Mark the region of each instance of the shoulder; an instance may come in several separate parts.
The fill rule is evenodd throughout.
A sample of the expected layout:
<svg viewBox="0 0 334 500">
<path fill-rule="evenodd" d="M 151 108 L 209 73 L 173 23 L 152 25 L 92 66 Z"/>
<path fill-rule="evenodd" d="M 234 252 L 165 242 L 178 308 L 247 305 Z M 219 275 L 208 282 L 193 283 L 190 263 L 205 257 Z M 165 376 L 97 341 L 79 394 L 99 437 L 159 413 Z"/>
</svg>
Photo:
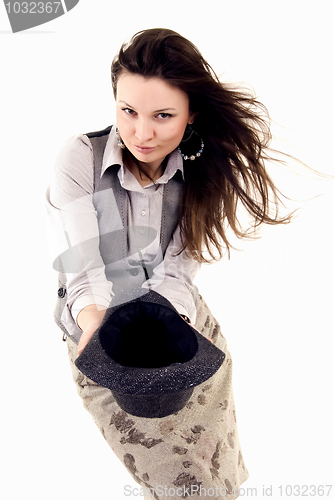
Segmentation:
<svg viewBox="0 0 334 500">
<path fill-rule="evenodd" d="M 81 186 L 87 193 L 93 193 L 94 177 L 94 161 L 93 146 L 96 146 L 94 139 L 99 137 L 103 140 L 103 137 L 108 138 L 112 126 L 100 131 L 85 133 L 79 133 L 69 138 L 62 146 L 57 156 L 55 164 L 55 176 L 54 180 L 58 183 L 64 184 L 64 182 Z"/>
<path fill-rule="evenodd" d="M 80 197 L 84 194 L 93 193 L 93 179 L 94 169 L 92 145 L 89 138 L 84 134 L 79 133 L 69 138 L 62 146 L 58 154 L 54 165 L 54 169 L 50 187 L 54 197 L 58 191 L 61 195 L 62 203 L 71 199 Z"/>
<path fill-rule="evenodd" d="M 85 135 L 89 138 L 94 138 L 108 136 L 112 128 L 112 124 L 104 129 L 98 131 L 86 133 Z"/>
<path fill-rule="evenodd" d="M 101 130 L 92 132 L 84 133 L 79 133 L 69 138 L 64 144 L 59 153 L 59 157 L 71 155 L 91 155 L 93 150 L 92 141 L 96 138 L 101 138 L 105 137 L 107 139 L 109 135 L 112 128 L 112 125 Z"/>
<path fill-rule="evenodd" d="M 64 159 L 65 160 L 73 159 L 93 154 L 92 153 L 92 145 L 89 137 L 85 134 L 80 133 L 71 137 L 64 143 L 59 152 L 57 159 L 57 164 L 62 164 Z"/>
</svg>

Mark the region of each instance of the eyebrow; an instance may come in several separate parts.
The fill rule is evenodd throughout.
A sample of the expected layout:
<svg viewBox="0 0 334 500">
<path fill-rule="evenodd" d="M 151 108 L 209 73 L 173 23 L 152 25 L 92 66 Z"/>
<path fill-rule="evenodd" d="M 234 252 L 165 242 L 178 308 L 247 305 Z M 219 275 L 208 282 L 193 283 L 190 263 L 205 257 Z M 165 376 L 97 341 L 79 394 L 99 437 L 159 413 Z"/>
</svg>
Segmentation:
<svg viewBox="0 0 334 500">
<path fill-rule="evenodd" d="M 161 109 L 153 111 L 153 113 L 159 113 L 171 110 L 176 111 L 176 109 L 174 108 L 164 108 L 162 109 Z M 123 103 L 130 108 L 134 110 L 135 110 L 135 108 L 126 102 L 122 100 L 121 100 L 118 102 Z"/>
</svg>

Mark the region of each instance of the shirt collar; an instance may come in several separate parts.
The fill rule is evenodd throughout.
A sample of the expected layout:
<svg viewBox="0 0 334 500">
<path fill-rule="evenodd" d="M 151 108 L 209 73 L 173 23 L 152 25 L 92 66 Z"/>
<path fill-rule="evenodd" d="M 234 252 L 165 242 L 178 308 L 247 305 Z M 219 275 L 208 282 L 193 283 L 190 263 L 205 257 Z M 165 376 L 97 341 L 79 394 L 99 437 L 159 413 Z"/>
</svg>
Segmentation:
<svg viewBox="0 0 334 500">
<path fill-rule="evenodd" d="M 103 158 L 101 173 L 101 177 L 109 167 L 117 166 L 121 166 L 121 172 L 122 178 L 124 175 L 124 168 L 122 156 L 122 149 L 118 146 L 116 136 L 116 124 L 111 129 L 106 145 Z M 177 170 L 180 170 L 184 180 L 183 160 L 180 154 L 176 148 L 172 153 L 169 154 L 168 161 L 164 174 L 157 181 L 158 184 L 165 184 L 176 174 Z"/>
</svg>

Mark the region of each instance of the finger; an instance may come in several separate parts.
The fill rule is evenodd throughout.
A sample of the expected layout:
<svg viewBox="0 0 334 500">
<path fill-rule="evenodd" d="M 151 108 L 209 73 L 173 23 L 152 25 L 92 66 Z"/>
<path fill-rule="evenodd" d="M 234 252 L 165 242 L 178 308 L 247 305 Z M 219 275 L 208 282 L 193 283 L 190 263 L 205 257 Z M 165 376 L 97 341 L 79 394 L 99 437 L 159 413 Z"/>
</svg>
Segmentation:
<svg viewBox="0 0 334 500">
<path fill-rule="evenodd" d="M 90 329 L 83 332 L 79 341 L 78 348 L 78 355 L 80 355 L 86 346 L 93 335 L 93 334 L 95 330 L 92 330 Z"/>
</svg>

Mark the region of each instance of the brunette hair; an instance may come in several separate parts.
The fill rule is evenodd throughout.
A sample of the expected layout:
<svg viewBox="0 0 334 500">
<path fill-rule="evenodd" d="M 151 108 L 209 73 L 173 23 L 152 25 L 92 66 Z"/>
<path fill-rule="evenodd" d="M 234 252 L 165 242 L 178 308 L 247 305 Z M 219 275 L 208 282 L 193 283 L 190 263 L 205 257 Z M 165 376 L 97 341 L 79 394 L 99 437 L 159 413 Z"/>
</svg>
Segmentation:
<svg viewBox="0 0 334 500">
<path fill-rule="evenodd" d="M 200 149 L 200 136 L 205 146 L 202 155 L 194 160 L 184 161 L 184 173 L 185 181 L 180 203 L 179 220 L 183 245 L 180 251 L 185 250 L 201 263 L 222 258 L 224 246 L 229 251 L 232 245 L 227 233 L 229 226 L 238 238 L 250 237 L 250 229 L 255 229 L 263 223 L 276 224 L 289 222 L 291 216 L 279 217 L 280 196 L 278 191 L 265 169 L 265 161 L 271 158 L 268 153 L 271 136 L 267 109 L 248 92 L 231 88 L 221 82 L 215 72 L 192 43 L 174 31 L 167 29 L 148 29 L 135 34 L 129 43 L 124 43 L 112 64 L 112 79 L 113 91 L 116 98 L 118 79 L 123 70 L 146 77 L 157 77 L 188 94 L 191 111 L 197 113 L 193 126 L 195 133 L 187 142 L 181 143 L 181 150 L 187 154 L 192 154 Z M 251 218 L 246 230 L 239 221 L 238 208 L 240 201 Z"/>
</svg>

